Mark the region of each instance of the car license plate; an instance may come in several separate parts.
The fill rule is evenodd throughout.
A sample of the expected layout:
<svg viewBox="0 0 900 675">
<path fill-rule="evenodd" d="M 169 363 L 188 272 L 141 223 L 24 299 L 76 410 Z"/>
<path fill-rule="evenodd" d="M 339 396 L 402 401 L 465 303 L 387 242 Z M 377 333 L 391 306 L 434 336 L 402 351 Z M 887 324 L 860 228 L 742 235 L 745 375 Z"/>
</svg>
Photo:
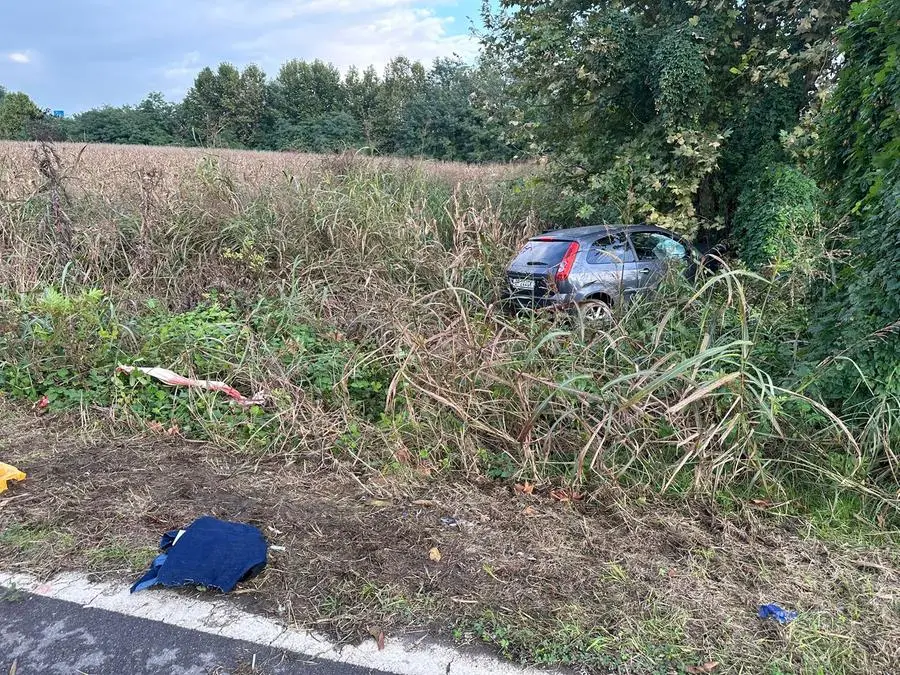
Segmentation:
<svg viewBox="0 0 900 675">
<path fill-rule="evenodd" d="M 515 278 L 510 280 L 511 287 L 518 290 L 534 290 L 535 286 L 535 282 L 534 279 L 525 278 L 521 278 L 517 279 Z"/>
</svg>

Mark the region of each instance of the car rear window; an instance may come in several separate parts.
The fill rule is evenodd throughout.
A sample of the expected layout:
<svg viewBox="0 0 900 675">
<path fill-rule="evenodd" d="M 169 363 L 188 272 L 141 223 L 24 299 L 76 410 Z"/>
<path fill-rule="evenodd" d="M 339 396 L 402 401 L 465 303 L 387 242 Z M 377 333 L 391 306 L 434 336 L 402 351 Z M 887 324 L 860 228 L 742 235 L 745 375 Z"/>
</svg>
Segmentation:
<svg viewBox="0 0 900 675">
<path fill-rule="evenodd" d="M 514 265 L 551 266 L 559 264 L 562 260 L 571 244 L 571 240 L 541 239 L 535 239 L 527 242 L 514 260 Z"/>
</svg>

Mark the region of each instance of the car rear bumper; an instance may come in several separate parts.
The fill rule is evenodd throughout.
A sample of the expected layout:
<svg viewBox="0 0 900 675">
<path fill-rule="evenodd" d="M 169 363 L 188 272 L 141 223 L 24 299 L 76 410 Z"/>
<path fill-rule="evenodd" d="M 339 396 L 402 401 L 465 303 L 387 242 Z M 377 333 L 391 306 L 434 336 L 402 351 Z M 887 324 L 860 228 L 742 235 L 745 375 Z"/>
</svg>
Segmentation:
<svg viewBox="0 0 900 675">
<path fill-rule="evenodd" d="M 501 299 L 502 304 L 507 307 L 514 310 L 534 310 L 550 308 L 559 309 L 564 308 L 572 303 L 572 296 L 565 294 L 561 294 L 538 296 L 526 293 L 516 293 L 507 291 Z"/>
</svg>

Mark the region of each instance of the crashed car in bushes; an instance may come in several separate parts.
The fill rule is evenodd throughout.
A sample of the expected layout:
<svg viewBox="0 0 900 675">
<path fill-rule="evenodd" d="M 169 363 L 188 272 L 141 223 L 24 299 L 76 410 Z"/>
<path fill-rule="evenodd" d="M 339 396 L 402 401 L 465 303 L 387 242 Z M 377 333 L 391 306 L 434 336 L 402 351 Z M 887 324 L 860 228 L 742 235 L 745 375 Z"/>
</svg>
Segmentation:
<svg viewBox="0 0 900 675">
<path fill-rule="evenodd" d="M 507 287 L 504 297 L 505 304 L 514 309 L 553 307 L 576 307 L 588 320 L 606 315 L 611 307 L 626 303 L 637 293 L 656 287 L 671 268 L 681 268 L 692 279 L 701 260 L 700 254 L 691 243 L 675 233 L 659 227 L 647 225 L 599 225 L 549 231 L 530 239 L 509 265 L 506 275 Z"/>
</svg>

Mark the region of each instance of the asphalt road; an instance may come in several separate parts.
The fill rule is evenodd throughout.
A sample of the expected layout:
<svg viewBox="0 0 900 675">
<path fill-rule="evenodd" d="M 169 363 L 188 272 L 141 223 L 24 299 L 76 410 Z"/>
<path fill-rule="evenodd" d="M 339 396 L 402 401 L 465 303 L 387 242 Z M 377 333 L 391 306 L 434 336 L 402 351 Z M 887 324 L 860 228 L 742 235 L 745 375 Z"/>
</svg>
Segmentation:
<svg viewBox="0 0 900 675">
<path fill-rule="evenodd" d="M 14 672 L 18 675 L 360 675 L 388 675 L 379 671 L 301 657 L 254 644 L 175 627 L 162 623 L 19 592 L 0 593 L 0 675 Z"/>
</svg>

